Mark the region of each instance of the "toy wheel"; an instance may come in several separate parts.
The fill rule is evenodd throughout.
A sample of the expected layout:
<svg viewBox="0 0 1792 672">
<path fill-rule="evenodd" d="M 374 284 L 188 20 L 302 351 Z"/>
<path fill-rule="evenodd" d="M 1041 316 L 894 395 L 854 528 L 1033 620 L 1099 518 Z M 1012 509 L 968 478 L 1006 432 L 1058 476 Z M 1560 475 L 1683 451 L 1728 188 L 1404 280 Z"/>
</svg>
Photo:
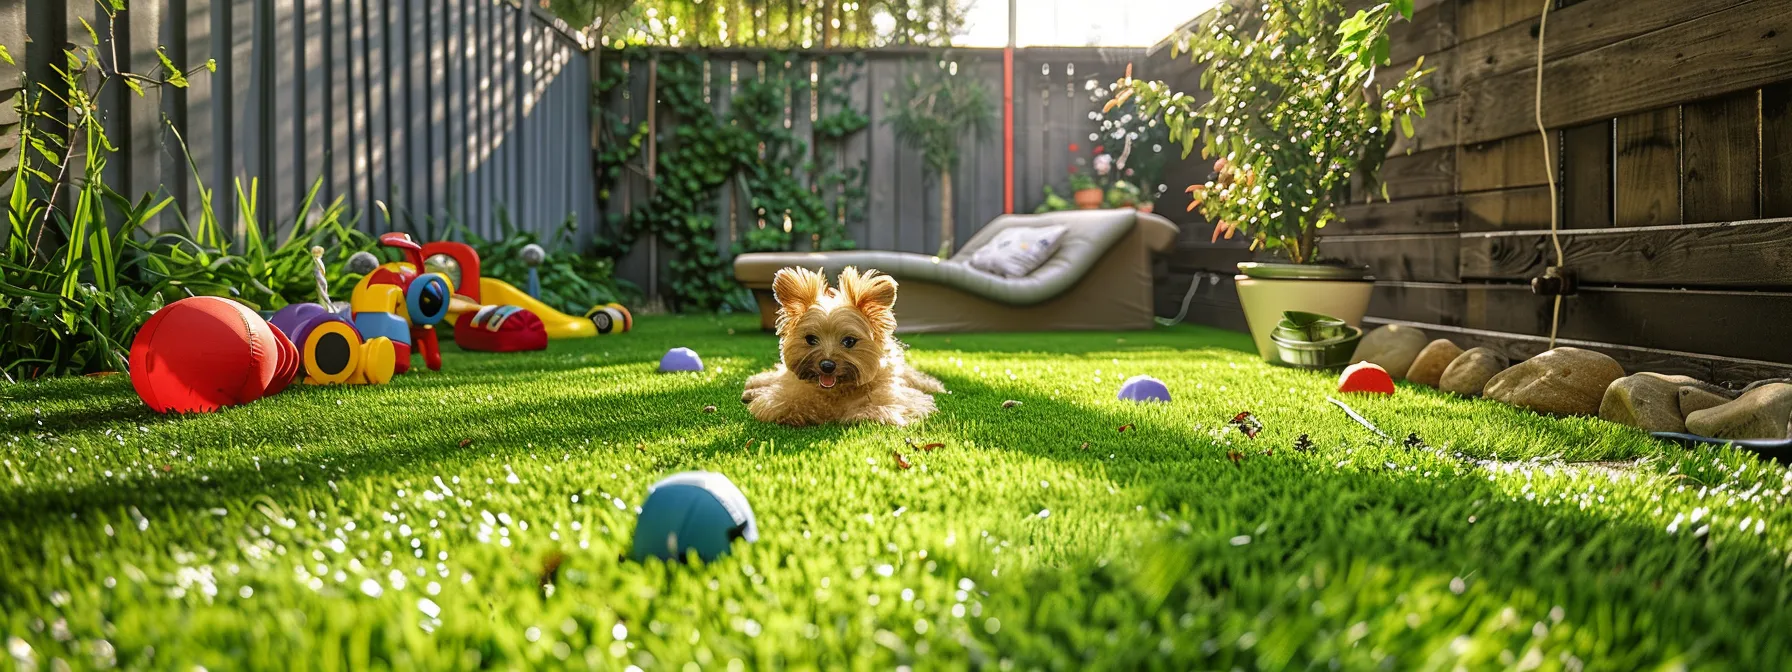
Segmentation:
<svg viewBox="0 0 1792 672">
<path fill-rule="evenodd" d="M 600 335 L 612 333 L 616 326 L 616 322 L 613 314 L 607 310 L 602 308 L 591 310 L 586 317 L 591 320 Z"/>
<path fill-rule="evenodd" d="M 319 384 L 346 383 L 360 367 L 361 341 L 358 333 L 346 322 L 331 320 L 320 324 L 310 331 L 305 344 L 303 362 L 308 381 Z"/>
<path fill-rule="evenodd" d="M 612 302 L 605 307 L 615 310 L 621 316 L 622 328 L 624 332 L 632 331 L 633 325 L 632 314 L 622 304 Z"/>
</svg>

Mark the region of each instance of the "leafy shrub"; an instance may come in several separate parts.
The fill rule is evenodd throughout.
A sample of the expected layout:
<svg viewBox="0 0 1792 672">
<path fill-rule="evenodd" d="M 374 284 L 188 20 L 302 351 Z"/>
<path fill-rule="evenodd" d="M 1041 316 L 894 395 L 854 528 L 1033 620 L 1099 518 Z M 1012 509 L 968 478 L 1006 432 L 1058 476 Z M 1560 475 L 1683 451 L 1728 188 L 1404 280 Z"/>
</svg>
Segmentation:
<svg viewBox="0 0 1792 672">
<path fill-rule="evenodd" d="M 502 237 L 489 240 L 464 227 L 458 227 L 462 237 L 479 254 L 481 275 L 507 282 L 520 288 L 526 287 L 528 267 L 522 260 L 521 250 L 529 244 L 541 244 L 547 253 L 546 261 L 537 267 L 541 290 L 540 300 L 557 310 L 579 316 L 593 306 L 616 301 L 625 305 L 640 301 L 640 291 L 630 282 L 614 278 L 614 260 L 579 253 L 575 248 L 576 219 L 569 216 L 549 243 L 543 244 L 535 233 L 518 230 L 510 220 L 506 211 L 500 208 L 497 214 L 502 228 Z"/>
</svg>

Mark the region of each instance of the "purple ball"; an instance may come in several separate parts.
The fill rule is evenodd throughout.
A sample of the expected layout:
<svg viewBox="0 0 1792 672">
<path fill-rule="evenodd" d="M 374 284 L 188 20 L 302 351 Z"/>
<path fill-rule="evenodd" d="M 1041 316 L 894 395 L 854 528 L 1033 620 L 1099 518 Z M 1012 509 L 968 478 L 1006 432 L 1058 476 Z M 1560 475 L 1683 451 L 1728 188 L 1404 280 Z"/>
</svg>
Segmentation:
<svg viewBox="0 0 1792 672">
<path fill-rule="evenodd" d="M 691 349 L 683 347 L 670 349 L 662 358 L 658 370 L 662 372 L 682 372 L 689 371 L 700 372 L 704 370 L 703 364 L 699 355 Z"/>
<path fill-rule="evenodd" d="M 1122 385 L 1118 393 L 1118 399 L 1138 402 L 1153 401 L 1168 402 L 1172 399 L 1166 385 L 1161 381 L 1146 375 L 1137 375 L 1126 380 Z"/>
</svg>

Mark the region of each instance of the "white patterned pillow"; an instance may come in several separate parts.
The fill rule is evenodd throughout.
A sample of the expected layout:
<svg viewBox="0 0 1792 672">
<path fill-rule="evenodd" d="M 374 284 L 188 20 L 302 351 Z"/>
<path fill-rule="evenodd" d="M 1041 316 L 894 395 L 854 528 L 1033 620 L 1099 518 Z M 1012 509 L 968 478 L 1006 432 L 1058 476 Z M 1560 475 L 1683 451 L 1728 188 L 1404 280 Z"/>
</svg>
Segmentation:
<svg viewBox="0 0 1792 672">
<path fill-rule="evenodd" d="M 1030 274 L 1054 254 L 1066 229 L 1062 224 L 1038 227 L 1010 227 L 996 234 L 991 241 L 973 253 L 970 262 L 972 267 L 997 275 L 1007 277 L 1022 277 Z"/>
</svg>

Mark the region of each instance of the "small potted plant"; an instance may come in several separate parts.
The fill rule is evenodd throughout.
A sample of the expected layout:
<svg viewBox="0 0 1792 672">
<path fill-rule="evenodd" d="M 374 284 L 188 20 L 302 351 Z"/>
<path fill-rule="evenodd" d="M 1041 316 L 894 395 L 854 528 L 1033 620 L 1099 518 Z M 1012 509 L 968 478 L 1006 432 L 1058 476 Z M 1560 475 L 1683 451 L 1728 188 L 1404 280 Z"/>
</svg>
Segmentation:
<svg viewBox="0 0 1792 672">
<path fill-rule="evenodd" d="M 1079 209 L 1097 209 L 1101 207 L 1105 196 L 1105 189 L 1101 180 L 1111 168 L 1111 156 L 1105 170 L 1101 160 L 1103 147 L 1097 146 L 1094 151 L 1095 157 L 1093 162 L 1090 157 L 1080 155 L 1080 145 L 1072 142 L 1068 148 L 1075 157 L 1069 169 L 1069 180 L 1072 200 Z"/>
<path fill-rule="evenodd" d="M 1188 188 L 1192 203 L 1215 226 L 1213 238 L 1246 235 L 1253 250 L 1265 252 L 1285 263 L 1241 262 L 1237 287 L 1253 337 L 1264 359 L 1274 360 L 1273 331 L 1287 310 L 1331 315 L 1358 326 L 1367 309 L 1373 282 L 1366 267 L 1350 267 L 1319 256 L 1317 231 L 1339 219 L 1337 208 L 1348 199 L 1352 175 L 1361 175 L 1372 185 L 1397 131 L 1411 137 L 1413 116 L 1424 116 L 1423 58 L 1396 78 L 1377 76 L 1376 69 L 1388 64 L 1390 24 L 1412 16 L 1412 0 L 1395 0 L 1348 14 L 1345 0 L 1225 0 L 1178 41 L 1177 52 L 1188 52 L 1202 69 L 1203 100 L 1157 81 L 1120 80 L 1107 110 L 1132 102 L 1142 114 L 1160 119 L 1186 159 L 1200 138 L 1203 157 L 1215 160 L 1212 178 Z"/>
<path fill-rule="evenodd" d="M 1140 195 L 1140 188 L 1127 181 L 1118 179 L 1107 191 L 1105 195 L 1105 207 L 1116 208 L 1137 207 Z"/>
</svg>

